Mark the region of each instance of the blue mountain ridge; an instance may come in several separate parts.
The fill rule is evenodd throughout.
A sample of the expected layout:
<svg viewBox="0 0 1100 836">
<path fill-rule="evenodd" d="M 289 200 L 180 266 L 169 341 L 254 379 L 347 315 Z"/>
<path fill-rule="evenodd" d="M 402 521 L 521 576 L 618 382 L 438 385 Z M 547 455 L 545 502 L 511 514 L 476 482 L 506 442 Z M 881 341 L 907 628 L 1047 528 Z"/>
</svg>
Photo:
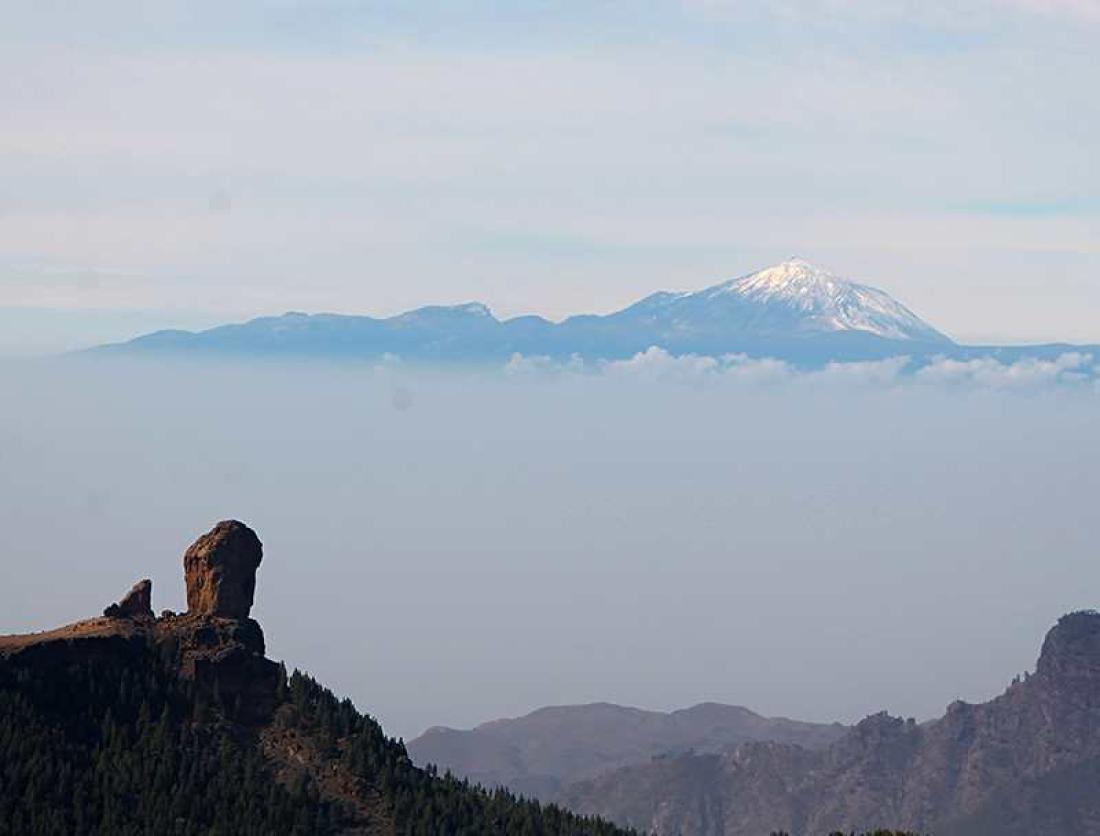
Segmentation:
<svg viewBox="0 0 1100 836">
<path fill-rule="evenodd" d="M 227 356 L 258 358 L 378 359 L 390 355 L 412 363 L 439 365 L 499 365 L 517 354 L 562 360 L 577 357 L 590 361 L 625 359 L 656 346 L 674 355 L 722 356 L 734 354 L 783 360 L 798 368 L 815 369 L 831 363 L 871 361 L 906 356 L 913 370 L 941 357 L 962 361 L 988 357 L 1006 364 L 1028 359 L 1047 360 L 1072 352 L 1100 354 L 1100 345 L 1077 346 L 1066 343 L 1020 346 L 970 346 L 957 344 L 882 291 L 836 277 L 799 259 L 793 260 L 695 292 L 653 294 L 620 311 L 604 315 L 576 315 L 556 323 L 535 315 L 498 320 L 485 305 L 475 302 L 451 306 L 427 306 L 385 319 L 361 315 L 288 313 L 196 332 L 169 330 L 150 333 L 127 342 L 97 347 L 92 352 L 133 355 Z"/>
</svg>

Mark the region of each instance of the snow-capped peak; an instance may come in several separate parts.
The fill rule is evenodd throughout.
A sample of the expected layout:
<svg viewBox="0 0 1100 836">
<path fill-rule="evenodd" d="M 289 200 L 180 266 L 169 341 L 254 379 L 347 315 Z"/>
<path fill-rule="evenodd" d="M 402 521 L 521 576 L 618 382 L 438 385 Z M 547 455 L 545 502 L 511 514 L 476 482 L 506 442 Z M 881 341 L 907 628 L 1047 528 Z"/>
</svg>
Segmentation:
<svg viewBox="0 0 1100 836">
<path fill-rule="evenodd" d="M 950 340 L 883 291 L 837 276 L 797 256 L 781 263 L 698 292 L 696 296 L 712 300 L 729 295 L 769 308 L 784 310 L 799 315 L 801 332 L 862 331 L 890 339 L 941 342 Z"/>
<path fill-rule="evenodd" d="M 758 294 L 791 298 L 820 296 L 830 297 L 838 293 L 842 285 L 850 284 L 839 279 L 823 269 L 797 257 L 793 257 L 776 265 L 726 283 L 727 288 L 743 294 Z"/>
</svg>

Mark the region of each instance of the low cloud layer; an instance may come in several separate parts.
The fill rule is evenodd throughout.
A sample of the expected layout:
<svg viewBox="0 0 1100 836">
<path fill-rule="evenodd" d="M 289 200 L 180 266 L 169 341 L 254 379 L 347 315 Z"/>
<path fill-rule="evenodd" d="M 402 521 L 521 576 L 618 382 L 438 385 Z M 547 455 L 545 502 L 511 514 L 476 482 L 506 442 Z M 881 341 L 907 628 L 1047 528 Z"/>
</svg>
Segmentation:
<svg viewBox="0 0 1100 836">
<path fill-rule="evenodd" d="M 643 380 L 700 384 L 721 383 L 826 385 L 830 384 L 886 386 L 941 385 L 994 389 L 1027 389 L 1051 386 L 1088 386 L 1097 389 L 1100 367 L 1091 353 L 1067 352 L 1052 359 L 1029 358 L 1007 363 L 990 356 L 964 360 L 940 357 L 926 363 L 916 363 L 911 357 L 903 356 L 878 361 L 830 363 L 818 371 L 802 371 L 781 360 L 734 354 L 717 357 L 697 355 L 674 355 L 659 347 L 654 346 L 626 360 L 586 363 L 578 357 L 562 364 L 547 357 L 528 357 L 517 354 L 505 365 L 505 372 L 512 376 L 592 374 Z"/>
</svg>

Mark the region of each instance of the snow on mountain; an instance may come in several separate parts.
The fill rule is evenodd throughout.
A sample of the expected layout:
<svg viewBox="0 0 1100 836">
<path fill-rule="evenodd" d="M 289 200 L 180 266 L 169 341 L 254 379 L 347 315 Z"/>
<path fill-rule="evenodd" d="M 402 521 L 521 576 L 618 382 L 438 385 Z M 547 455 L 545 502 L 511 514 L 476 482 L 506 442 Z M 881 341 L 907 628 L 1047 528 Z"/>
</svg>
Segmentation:
<svg viewBox="0 0 1100 836">
<path fill-rule="evenodd" d="M 732 354 L 777 358 L 800 365 L 817 366 L 835 361 L 872 360 L 901 355 L 916 356 L 965 351 L 883 291 L 835 276 L 803 260 L 794 258 L 771 267 L 694 292 L 657 292 L 620 311 L 606 315 L 578 315 L 557 323 L 531 316 L 499 320 L 481 303 L 424 307 L 389 318 L 326 314 L 267 317 L 197 333 L 173 331 L 147 335 L 113 349 L 127 351 L 193 352 L 291 356 L 377 357 L 391 355 L 424 362 L 468 363 L 503 362 L 514 355 L 614 359 L 628 358 L 655 346 L 674 354 L 717 356 Z"/>
<path fill-rule="evenodd" d="M 839 277 L 800 258 L 794 257 L 776 265 L 696 292 L 682 294 L 663 294 L 663 314 L 677 316 L 682 325 L 698 319 L 713 321 L 714 315 L 720 316 L 727 326 L 735 326 L 759 336 L 802 336 L 814 333 L 858 331 L 893 340 L 907 340 L 928 343 L 951 343 L 950 339 L 926 323 L 884 291 Z"/>
</svg>

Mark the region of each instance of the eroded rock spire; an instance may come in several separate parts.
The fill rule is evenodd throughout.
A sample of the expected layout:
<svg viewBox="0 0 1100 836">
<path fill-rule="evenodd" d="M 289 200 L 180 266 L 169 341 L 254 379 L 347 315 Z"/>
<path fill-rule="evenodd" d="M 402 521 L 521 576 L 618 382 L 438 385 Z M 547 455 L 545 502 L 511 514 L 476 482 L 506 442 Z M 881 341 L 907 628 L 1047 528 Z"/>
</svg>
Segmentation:
<svg viewBox="0 0 1100 836">
<path fill-rule="evenodd" d="M 187 550 L 184 556 L 185 577 L 187 592 L 188 614 L 194 616 L 213 616 L 237 619 L 247 619 L 254 599 L 256 571 L 262 560 L 262 544 L 255 532 L 244 523 L 234 520 L 226 520 L 218 523 L 212 530 L 198 538 Z"/>
</svg>

